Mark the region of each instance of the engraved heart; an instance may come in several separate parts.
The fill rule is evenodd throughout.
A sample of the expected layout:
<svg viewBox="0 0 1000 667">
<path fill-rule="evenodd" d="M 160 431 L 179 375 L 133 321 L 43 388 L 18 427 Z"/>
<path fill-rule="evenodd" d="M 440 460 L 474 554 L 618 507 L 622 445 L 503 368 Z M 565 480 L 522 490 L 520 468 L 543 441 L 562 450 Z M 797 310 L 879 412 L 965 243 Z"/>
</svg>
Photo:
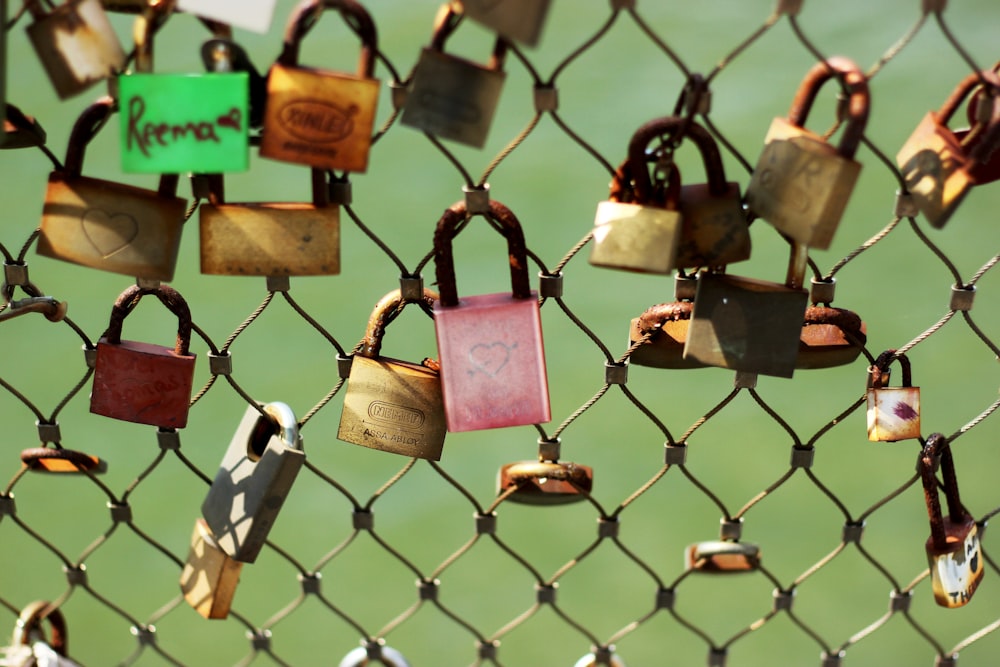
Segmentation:
<svg viewBox="0 0 1000 667">
<path fill-rule="evenodd" d="M 518 344 L 509 346 L 501 342 L 495 342 L 491 344 L 478 344 L 469 349 L 469 360 L 473 367 L 469 374 L 474 376 L 478 371 L 490 377 L 495 377 L 509 361 L 511 352 Z"/>
<path fill-rule="evenodd" d="M 126 213 L 109 213 L 101 209 L 88 209 L 84 214 L 81 220 L 84 235 L 98 253 L 105 259 L 109 258 L 128 247 L 138 236 L 139 229 L 137 221 L 130 215 Z"/>
</svg>

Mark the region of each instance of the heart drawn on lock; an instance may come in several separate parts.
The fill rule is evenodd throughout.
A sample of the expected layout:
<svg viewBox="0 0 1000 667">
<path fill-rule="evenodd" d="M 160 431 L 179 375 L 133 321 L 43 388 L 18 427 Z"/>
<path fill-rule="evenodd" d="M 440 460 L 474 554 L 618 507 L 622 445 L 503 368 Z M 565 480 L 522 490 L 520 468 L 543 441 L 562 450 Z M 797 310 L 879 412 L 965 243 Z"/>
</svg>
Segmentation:
<svg viewBox="0 0 1000 667">
<path fill-rule="evenodd" d="M 81 222 L 84 235 L 97 252 L 105 259 L 109 258 L 125 249 L 138 237 L 139 227 L 135 218 L 126 213 L 109 213 L 101 209 L 88 209 L 81 218 Z"/>
<path fill-rule="evenodd" d="M 507 364 L 511 355 L 511 351 L 517 347 L 516 343 L 509 346 L 501 341 L 488 344 L 478 343 L 469 349 L 469 360 L 472 365 L 469 375 L 474 376 L 478 371 L 490 377 L 496 377 Z"/>
</svg>

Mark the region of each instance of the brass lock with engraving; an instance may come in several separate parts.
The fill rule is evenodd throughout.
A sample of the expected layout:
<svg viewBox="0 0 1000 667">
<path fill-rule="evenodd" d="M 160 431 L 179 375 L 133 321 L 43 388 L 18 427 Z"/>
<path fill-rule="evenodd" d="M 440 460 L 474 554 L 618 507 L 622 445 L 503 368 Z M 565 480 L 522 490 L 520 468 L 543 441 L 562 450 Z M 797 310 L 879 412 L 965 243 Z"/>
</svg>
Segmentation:
<svg viewBox="0 0 1000 667">
<path fill-rule="evenodd" d="M 912 386 L 912 374 L 910 360 L 904 353 L 898 353 L 894 350 L 887 350 L 881 354 L 869 368 L 866 394 L 867 406 L 867 427 L 869 441 L 893 442 L 908 439 L 917 439 L 921 436 L 920 407 L 920 388 Z M 890 364 L 894 361 L 898 361 L 902 372 L 902 386 L 889 388 L 890 372 Z"/>
<path fill-rule="evenodd" d="M 867 79 L 856 63 L 844 57 L 833 57 L 813 66 L 803 80 L 794 98 L 787 118 L 774 118 L 765 140 L 765 144 L 747 188 L 746 199 L 749 210 L 795 241 L 819 249 L 828 249 L 845 210 L 861 169 L 861 164 L 853 159 L 863 137 L 869 113 L 869 93 Z M 821 137 L 803 126 L 821 86 L 835 77 L 840 80 L 849 95 L 841 109 L 845 125 L 836 149 Z"/>
</svg>

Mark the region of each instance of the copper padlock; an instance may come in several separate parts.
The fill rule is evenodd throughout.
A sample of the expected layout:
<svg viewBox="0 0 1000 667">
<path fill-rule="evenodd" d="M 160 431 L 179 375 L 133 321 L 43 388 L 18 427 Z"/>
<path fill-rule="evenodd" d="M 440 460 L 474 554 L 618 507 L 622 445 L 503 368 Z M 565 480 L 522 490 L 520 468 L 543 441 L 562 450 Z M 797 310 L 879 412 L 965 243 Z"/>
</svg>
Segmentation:
<svg viewBox="0 0 1000 667">
<path fill-rule="evenodd" d="M 939 229 L 945 225 L 975 182 L 971 171 L 975 166 L 987 161 L 993 146 L 1000 137 L 1000 106 L 994 104 L 992 117 L 972 135 L 964 134 L 960 137 L 947 126 L 958 107 L 984 79 L 995 86 L 1000 86 L 1000 79 L 991 69 L 978 73 L 973 73 L 964 78 L 937 112 L 928 112 L 897 154 L 896 161 L 902 172 L 907 188 L 914 202 L 931 226 Z M 969 145 L 976 135 L 980 136 L 973 147 Z"/>
<path fill-rule="evenodd" d="M 25 5 L 34 20 L 27 28 L 28 36 L 60 99 L 66 99 L 82 92 L 104 79 L 114 76 L 125 67 L 126 55 L 106 14 L 100 0 L 69 0 L 47 12 L 39 0 L 26 0 Z"/>
<path fill-rule="evenodd" d="M 529 46 L 537 46 L 550 5 L 550 0 L 460 0 L 461 10 L 464 15 L 508 39 L 521 42 Z"/>
<path fill-rule="evenodd" d="M 870 441 L 892 442 L 920 437 L 920 388 L 912 386 L 911 364 L 907 356 L 892 349 L 882 353 L 869 368 L 866 394 L 867 404 L 867 425 L 868 437 Z M 898 360 L 902 373 L 902 387 L 887 387 L 890 376 L 890 365 L 893 360 Z"/>
<path fill-rule="evenodd" d="M 760 566 L 760 555 L 758 545 L 732 540 L 717 540 L 697 543 L 689 546 L 685 552 L 685 561 L 686 569 L 704 573 L 717 574 L 732 574 L 756 571 Z"/>
<path fill-rule="evenodd" d="M 867 340 L 867 327 L 858 315 L 852 311 L 827 305 L 813 305 L 806 308 L 800 339 L 800 347 L 795 365 L 796 369 L 816 369 L 827 368 L 850 364 L 859 357 Z"/>
<path fill-rule="evenodd" d="M 366 333 L 358 351 L 352 359 L 341 419 L 337 437 L 347 442 L 411 457 L 433 460 L 440 460 L 446 429 L 440 378 L 435 363 L 418 364 L 380 356 L 382 339 L 386 327 L 406 304 L 398 289 L 384 296 L 377 304 L 370 317 Z M 439 295 L 426 288 L 423 293 L 423 303 L 429 310 Z"/>
<path fill-rule="evenodd" d="M 812 67 L 802 82 L 793 101 L 787 118 L 775 118 L 765 139 L 765 144 L 746 191 L 747 204 L 751 212 L 764 219 L 791 239 L 811 247 L 828 249 L 849 200 L 861 168 L 854 156 L 864 134 L 869 112 L 869 92 L 866 77 L 857 64 L 847 58 L 833 57 Z M 821 85 L 834 77 L 840 78 L 847 91 L 845 127 L 836 149 L 818 135 L 804 128 L 804 124 Z"/>
<path fill-rule="evenodd" d="M 182 593 L 187 603 L 206 619 L 224 619 L 228 617 L 232 601 L 239 581 L 243 563 L 232 559 L 219 547 L 213 534 L 203 518 L 197 518 L 193 532 L 189 553 L 179 581 Z"/>
<path fill-rule="evenodd" d="M 133 285 L 120 294 L 113 307 L 108 327 L 98 342 L 90 407 L 91 412 L 116 419 L 166 428 L 183 428 L 187 423 L 196 356 L 189 352 L 192 323 L 190 311 L 186 302 L 176 290 L 166 284 L 149 289 Z M 123 321 L 146 294 L 154 294 L 178 319 L 176 343 L 173 348 L 121 339 Z"/>
<path fill-rule="evenodd" d="M 64 166 L 56 169 L 49 176 L 37 249 L 39 255 L 101 270 L 149 280 L 173 280 L 185 216 L 186 200 L 176 196 L 178 175 L 161 175 L 158 192 L 120 183 L 83 176 L 82 171 L 85 152 L 89 143 L 114 111 L 114 100 L 104 96 L 86 109 L 77 120 L 71 133 Z"/>
<path fill-rule="evenodd" d="M 268 92 L 260 150 L 260 156 L 327 169 L 366 172 L 381 82 L 373 78 L 377 48 L 377 36 L 375 24 L 363 6 L 353 0 L 313 0 L 298 4 L 287 24 L 282 52 L 270 70 L 267 79 Z M 338 11 L 347 23 L 360 35 L 362 45 L 357 75 L 299 66 L 300 42 L 312 27 L 324 9 Z"/>
<path fill-rule="evenodd" d="M 498 474 L 498 494 L 503 494 L 511 489 L 515 489 L 506 499 L 512 502 L 534 505 L 561 505 L 585 500 L 593 485 L 593 470 L 588 466 L 567 462 L 541 460 L 539 461 L 522 461 L 503 465 Z"/>
<path fill-rule="evenodd" d="M 638 317 L 631 320 L 629 339 L 629 348 L 650 334 L 648 340 L 634 349 L 629 358 L 630 363 L 649 367 L 679 369 L 706 367 L 695 359 L 684 359 L 683 352 L 687 340 L 697 283 L 696 276 L 678 274 L 675 279 L 675 302 L 653 305 Z"/>
<path fill-rule="evenodd" d="M 458 25 L 462 15 L 455 12 L 450 3 L 444 3 L 438 12 L 431 44 L 423 49 L 413 73 L 400 121 L 404 125 L 447 139 L 481 149 L 486 141 L 506 75 L 503 69 L 508 43 L 501 37 L 496 38 L 491 58 L 486 67 L 444 52 L 445 42 Z"/>
<path fill-rule="evenodd" d="M 312 168 L 311 173 L 312 203 L 258 202 L 232 203 L 225 202 L 223 176 L 215 174 L 203 177 L 208 180 L 208 202 L 201 205 L 199 215 L 201 273 L 207 274 L 251 276 L 297 276 L 334 275 L 340 273 L 340 206 L 330 201 L 327 179 L 324 170 Z"/>
<path fill-rule="evenodd" d="M 935 600 L 938 605 L 949 608 L 961 607 L 968 603 L 981 582 L 985 568 L 976 521 L 961 503 L 950 446 L 946 438 L 938 432 L 928 437 L 918 462 L 918 468 L 922 478 L 931 531 L 925 545 Z M 938 493 L 938 482 L 934 473 L 935 461 L 939 457 L 944 491 L 948 508 L 948 516 L 943 516 Z"/>
<path fill-rule="evenodd" d="M 539 304 L 536 291 L 530 289 L 525 240 L 519 221 L 507 207 L 495 200 L 490 200 L 488 215 L 507 239 L 512 287 L 512 292 L 458 298 L 451 242 L 467 216 L 465 201 L 457 203 L 445 211 L 436 228 L 434 242 L 436 276 L 440 297 L 433 306 L 447 428 L 453 432 L 545 423 L 551 419 Z"/>
</svg>

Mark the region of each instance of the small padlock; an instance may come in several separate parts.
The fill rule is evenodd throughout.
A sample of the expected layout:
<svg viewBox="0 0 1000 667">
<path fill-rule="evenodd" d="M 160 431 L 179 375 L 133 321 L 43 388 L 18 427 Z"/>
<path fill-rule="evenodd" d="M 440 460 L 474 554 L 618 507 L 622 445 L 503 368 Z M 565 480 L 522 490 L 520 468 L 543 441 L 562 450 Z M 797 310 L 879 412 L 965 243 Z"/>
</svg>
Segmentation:
<svg viewBox="0 0 1000 667">
<path fill-rule="evenodd" d="M 937 112 L 928 112 L 897 154 L 896 160 L 914 202 L 933 227 L 940 228 L 945 225 L 975 182 L 970 171 L 977 165 L 987 161 L 993 145 L 1000 136 L 1000 106 L 994 104 L 992 117 L 979 129 L 980 139 L 974 147 L 968 144 L 974 137 L 964 133 L 961 139 L 947 126 L 961 102 L 968 97 L 980 82 L 985 80 L 995 86 L 1000 86 L 1000 79 L 991 69 L 978 73 L 973 73 L 964 78 Z"/>
<path fill-rule="evenodd" d="M 813 305 L 806 308 L 800 339 L 799 351 L 795 365 L 796 369 L 816 369 L 827 368 L 850 364 L 858 358 L 867 340 L 866 325 L 857 314 L 850 310 L 823 305 Z"/>
<path fill-rule="evenodd" d="M 765 145 L 747 188 L 746 197 L 749 210 L 795 241 L 820 249 L 828 249 L 862 168 L 853 158 L 864 134 L 869 112 L 869 92 L 866 77 L 857 64 L 847 58 L 833 57 L 812 67 L 798 89 L 787 118 L 775 118 L 765 139 Z M 821 85 L 833 77 L 839 78 L 847 92 L 845 127 L 836 149 L 818 135 L 804 128 L 804 124 Z"/>
<path fill-rule="evenodd" d="M 340 273 L 340 206 L 330 201 L 327 179 L 324 170 L 312 168 L 311 173 L 312 203 L 262 202 L 226 203 L 224 195 L 224 183 L 221 175 L 205 176 L 209 184 L 208 202 L 202 204 L 199 211 L 200 249 L 200 267 L 203 274 L 254 276 L 299 276 L 334 275 Z"/>
<path fill-rule="evenodd" d="M 261 156 L 325 169 L 366 172 L 381 82 L 373 78 L 377 48 L 377 36 L 375 24 L 363 6 L 353 0 L 313 0 L 299 4 L 291 16 L 286 29 L 283 50 L 269 72 L 267 82 L 268 92 L 260 150 Z M 301 41 L 315 23 L 323 9 L 336 10 L 358 33 L 363 43 L 357 76 L 326 70 L 302 67 L 298 64 Z"/>
<path fill-rule="evenodd" d="M 445 438 L 446 429 L 439 373 L 427 364 L 417 364 L 381 356 L 380 352 L 385 329 L 406 303 L 397 289 L 384 296 L 372 311 L 365 336 L 357 353 L 353 356 L 338 434 L 339 439 L 371 448 L 417 458 L 439 461 Z M 426 288 L 423 293 L 423 303 L 429 309 L 439 296 Z"/>
<path fill-rule="evenodd" d="M 185 216 L 186 200 L 176 196 L 178 175 L 161 175 L 158 192 L 125 184 L 82 176 L 84 155 L 88 144 L 114 111 L 114 100 L 106 96 L 88 107 L 77 120 L 71 133 L 64 166 L 50 173 L 42 214 L 40 234 L 36 251 L 40 255 L 101 270 L 149 280 L 169 281 L 173 279 Z"/>
<path fill-rule="evenodd" d="M 242 0 L 238 3 L 234 3 L 229 0 L 176 0 L 176 5 L 179 10 L 224 23 L 240 28 L 263 34 L 269 30 L 277 0 Z"/>
<path fill-rule="evenodd" d="M 37 472 L 62 474 L 67 473 L 82 473 L 99 474 L 107 471 L 107 463 L 97 457 L 81 452 L 60 447 L 44 447 L 25 448 L 20 455 L 21 461 L 27 469 Z"/>
<path fill-rule="evenodd" d="M 126 55 L 106 14 L 100 0 L 69 0 L 47 12 L 39 0 L 26 0 L 25 5 L 34 20 L 27 28 L 28 36 L 60 99 L 66 99 L 82 92 L 104 79 L 114 76 L 126 66 Z"/>
<path fill-rule="evenodd" d="M 116 419 L 166 428 L 183 428 L 187 423 L 196 356 L 189 352 L 192 323 L 190 311 L 184 298 L 170 286 L 165 284 L 149 289 L 133 285 L 120 294 L 113 307 L 108 327 L 98 342 L 90 407 L 91 412 Z M 178 319 L 177 339 L 174 348 L 120 339 L 125 318 L 145 294 L 154 294 Z"/>
<path fill-rule="evenodd" d="M 649 367 L 678 369 L 706 367 L 695 359 L 684 359 L 683 352 L 688 336 L 693 305 L 692 301 L 697 290 L 697 280 L 695 276 L 678 274 L 675 279 L 675 302 L 655 305 L 649 308 L 638 317 L 631 320 L 629 339 L 629 348 L 649 334 L 652 334 L 648 340 L 633 351 L 629 358 L 630 363 Z"/>
<path fill-rule="evenodd" d="M 699 277 L 690 326 L 683 356 L 687 359 L 732 370 L 792 378 L 798 357 L 804 318 L 809 296 L 802 286 L 808 258 L 808 249 L 804 244 L 793 243 L 785 285 L 781 284 L 712 272 L 702 272 Z"/>
<path fill-rule="evenodd" d="M 204 519 L 198 518 L 195 523 L 189 553 L 179 581 L 184 598 L 198 613 L 207 619 L 224 619 L 228 616 L 240 577 L 243 563 L 233 559 L 222 550 Z"/>
<path fill-rule="evenodd" d="M 686 569 L 704 573 L 717 574 L 732 574 L 756 571 L 760 566 L 760 559 L 759 548 L 753 544 L 730 540 L 700 542 L 689 546 L 685 552 L 685 563 Z"/>
<path fill-rule="evenodd" d="M 549 10 L 550 0 L 460 0 L 461 12 L 469 18 L 498 33 L 508 39 L 521 42 L 529 46 L 537 46 Z"/>
<path fill-rule="evenodd" d="M 118 76 L 119 97 L 122 110 L 120 127 L 122 171 L 136 173 L 210 173 L 246 171 L 249 165 L 249 73 L 233 70 L 231 63 L 219 62 L 214 73 L 153 73 L 153 42 L 156 31 L 167 21 L 173 3 L 163 2 L 154 4 L 136 18 L 134 27 L 136 72 Z M 217 26 L 217 34 L 225 34 L 229 27 Z"/>
<path fill-rule="evenodd" d="M 561 505 L 585 500 L 592 489 L 593 481 L 593 470 L 588 466 L 567 462 L 541 460 L 516 462 L 503 465 L 498 474 L 498 494 L 503 494 L 512 488 L 516 489 L 506 499 L 512 502 L 534 505 Z"/>
<path fill-rule="evenodd" d="M 0 649 L 5 655 L 0 664 L 21 667 L 79 667 L 77 663 L 67 657 L 68 645 L 68 629 L 65 618 L 59 608 L 46 601 L 35 601 L 24 608 L 19 615 L 13 634 L 10 646 Z M 42 627 L 42 621 L 48 621 L 50 633 L 47 637 Z"/>
<path fill-rule="evenodd" d="M 892 442 L 920 437 L 920 388 L 912 386 L 911 365 L 905 354 L 897 354 L 895 350 L 888 350 L 880 355 L 868 370 L 867 392 L 867 422 L 868 440 L 875 442 Z M 902 387 L 888 387 L 890 372 L 890 365 L 893 360 L 898 360 L 902 371 Z"/>
<path fill-rule="evenodd" d="M 434 239 L 436 276 L 440 297 L 434 304 L 434 316 L 447 428 L 453 432 L 545 423 L 551 419 L 543 341 L 537 292 L 530 288 L 525 240 L 519 221 L 507 207 L 495 200 L 490 200 L 488 215 L 507 239 L 512 287 L 512 292 L 458 298 L 451 242 L 467 217 L 466 203 L 462 200 L 447 209 L 437 224 Z"/>
<path fill-rule="evenodd" d="M 439 8 L 431 44 L 423 49 L 412 76 L 412 81 L 400 119 L 401 124 L 438 136 L 481 149 L 486 141 L 506 75 L 503 69 L 508 43 L 501 37 L 496 38 L 491 58 L 485 67 L 444 52 L 445 42 L 458 25 L 462 15 L 454 11 L 450 3 L 446 3 Z"/>
<path fill-rule="evenodd" d="M 273 402 L 259 405 L 264 414 L 253 406 L 248 407 L 229 446 L 201 508 L 202 514 L 221 549 L 236 561 L 255 562 L 305 459 L 297 422 L 291 408 L 283 403 Z"/>
<path fill-rule="evenodd" d="M 920 458 L 918 467 L 921 474 L 930 523 L 931 534 L 925 544 L 935 600 L 938 605 L 950 608 L 961 607 L 968 603 L 981 581 L 984 573 L 984 563 L 976 521 L 961 503 L 950 446 L 946 438 L 938 432 L 928 437 Z M 948 508 L 948 516 L 943 518 L 938 492 L 938 483 L 934 474 L 935 460 L 940 457 L 943 486 Z"/>
</svg>

